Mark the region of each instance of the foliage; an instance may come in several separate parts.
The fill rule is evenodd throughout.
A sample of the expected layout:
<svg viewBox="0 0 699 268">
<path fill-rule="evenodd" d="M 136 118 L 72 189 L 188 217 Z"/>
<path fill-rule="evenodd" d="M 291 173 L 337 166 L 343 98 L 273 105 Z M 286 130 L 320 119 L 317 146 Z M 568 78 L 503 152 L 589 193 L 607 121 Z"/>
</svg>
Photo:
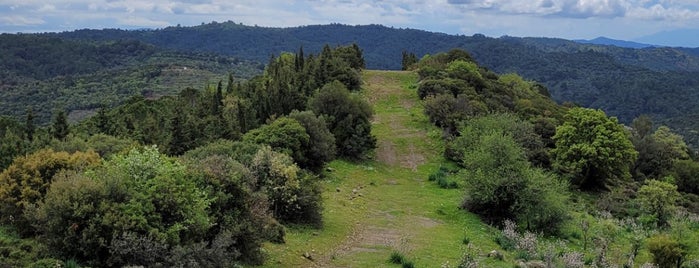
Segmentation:
<svg viewBox="0 0 699 268">
<path fill-rule="evenodd" d="M 648 180 L 645 185 L 640 188 L 638 192 L 638 198 L 644 210 L 656 221 L 659 226 L 664 227 L 668 225 L 670 218 L 674 213 L 676 204 L 680 196 L 677 190 L 677 186 L 665 181 L 652 180 Z M 672 181 L 672 177 L 664 179 L 667 180 Z"/>
<path fill-rule="evenodd" d="M 310 224 L 318 227 L 322 225 L 320 188 L 313 176 L 301 170 L 295 165 L 290 157 L 284 154 L 273 152 L 269 146 L 263 146 L 255 155 L 250 165 L 250 169 L 257 182 L 256 186 L 268 196 L 270 203 L 270 208 L 275 218 L 283 222 L 302 223 Z"/>
<path fill-rule="evenodd" d="M 407 51 L 403 50 L 402 54 L 401 69 L 402 70 L 410 70 L 414 64 L 418 62 L 417 56 L 413 53 L 412 52 L 408 53 Z"/>
<path fill-rule="evenodd" d="M 551 233 L 557 232 L 560 225 L 565 219 L 566 215 L 567 185 L 559 179 L 536 168 L 532 168 L 525 158 L 521 148 L 512 137 L 502 132 L 493 131 L 483 134 L 464 154 L 464 159 L 466 190 L 466 195 L 462 206 L 471 211 L 484 217 L 487 222 L 498 223 L 506 219 L 514 219 L 526 229 Z"/>
<path fill-rule="evenodd" d="M 535 131 L 534 127 L 531 123 L 522 120 L 511 114 L 496 114 L 492 115 L 478 117 L 468 120 L 462 122 L 462 126 L 459 130 L 459 136 L 453 138 L 448 140 L 445 151 L 445 157 L 460 164 L 464 164 L 464 152 L 470 149 L 479 142 L 480 137 L 487 134 L 491 131 L 497 130 L 513 137 L 519 146 L 523 147 L 526 158 L 535 166 L 543 166 L 549 160 L 541 138 Z"/>
<path fill-rule="evenodd" d="M 304 112 L 293 111 L 289 116 L 300 123 L 304 128 L 309 137 L 309 142 L 302 146 L 303 153 L 305 157 L 305 161 L 297 161 L 300 166 L 315 172 L 319 172 L 327 162 L 334 160 L 336 155 L 336 149 L 335 138 L 328 128 L 328 124 L 326 118 L 322 116 L 317 116 L 311 111 L 302 111 Z"/>
<path fill-rule="evenodd" d="M 107 159 L 113 155 L 126 152 L 138 146 L 138 143 L 128 138 L 120 138 L 100 133 L 98 134 L 92 135 L 86 138 L 73 135 L 69 135 L 66 140 L 62 141 L 54 140 L 48 146 L 55 151 L 62 151 L 72 153 L 80 151 L 84 152 L 93 151 L 99 154 L 103 159 Z"/>
<path fill-rule="evenodd" d="M 675 178 L 675 182 L 679 191 L 687 193 L 699 194 L 699 163 L 695 161 L 691 160 L 680 160 L 675 162 L 672 168 L 671 173 L 673 178 Z"/>
<path fill-rule="evenodd" d="M 605 188 L 610 185 L 629 178 L 630 176 L 629 170 L 638 155 L 630 141 L 628 132 L 617 122 L 616 118 L 608 118 L 603 111 L 583 108 L 572 108 L 566 115 L 564 123 L 556 129 L 556 134 L 553 138 L 557 146 L 551 151 L 554 158 L 554 166 L 561 173 L 570 177 L 572 184 L 583 189 L 594 189 Z"/>
<path fill-rule="evenodd" d="M 376 147 L 376 139 L 371 133 L 371 124 L 370 120 L 373 114 L 371 106 L 358 95 L 349 92 L 344 85 L 336 81 L 326 85 L 315 94 L 309 101 L 309 108 L 314 112 L 319 115 L 327 116 L 330 130 L 335 137 L 336 145 L 339 156 L 347 157 L 353 159 L 363 159 L 367 153 Z"/>
<path fill-rule="evenodd" d="M 67 117 L 64 111 L 61 110 L 56 113 L 52 125 L 51 133 L 54 138 L 59 140 L 63 140 L 68 136 L 69 132 L 69 126 L 67 121 Z"/>
<path fill-rule="evenodd" d="M 652 134 L 653 122 L 648 116 L 641 116 L 632 122 L 631 140 L 639 154 L 637 159 L 633 167 L 633 175 L 638 180 L 642 180 L 646 178 L 658 178 L 668 174 L 676 161 L 689 158 L 689 150 L 682 137 L 674 133 L 667 126 L 660 126 Z"/>
<path fill-rule="evenodd" d="M 681 245 L 676 241 L 666 235 L 661 234 L 650 237 L 647 242 L 647 246 L 649 250 L 653 256 L 653 262 L 661 268 L 666 268 L 679 267 L 685 254 L 686 254 Z"/>
<path fill-rule="evenodd" d="M 16 158 L 10 166 L 0 174 L 0 205 L 1 223 L 13 225 L 24 235 L 33 233 L 33 229 L 25 215 L 26 210 L 32 208 L 42 201 L 53 180 L 54 175 L 63 170 L 80 170 L 94 166 L 100 163 L 100 157 L 94 151 L 84 152 L 77 152 L 72 154 L 65 152 L 55 152 L 50 149 L 44 149 L 28 155 Z"/>
<path fill-rule="evenodd" d="M 305 154 L 305 149 L 309 147 L 310 138 L 305 129 L 297 120 L 288 117 L 284 117 L 276 120 L 267 125 L 264 125 L 245 134 L 243 138 L 243 142 L 249 142 L 268 145 L 275 150 L 286 154 L 292 157 L 296 163 L 306 163 L 310 161 Z"/>
</svg>

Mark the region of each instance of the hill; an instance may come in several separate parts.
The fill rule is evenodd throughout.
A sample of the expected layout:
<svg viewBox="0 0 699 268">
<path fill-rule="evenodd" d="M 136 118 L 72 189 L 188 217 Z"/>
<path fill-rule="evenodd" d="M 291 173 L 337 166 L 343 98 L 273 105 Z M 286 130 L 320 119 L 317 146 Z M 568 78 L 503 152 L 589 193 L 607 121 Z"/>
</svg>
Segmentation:
<svg viewBox="0 0 699 268">
<path fill-rule="evenodd" d="M 620 47 L 625 48 L 633 48 L 638 49 L 643 48 L 654 47 L 655 45 L 641 43 L 630 41 L 613 39 L 605 37 L 599 37 L 589 40 L 583 40 L 585 39 L 577 40 L 573 40 L 573 41 L 584 44 L 608 45 Z"/>
<path fill-rule="evenodd" d="M 695 122 L 688 120 L 699 115 L 699 108 L 695 104 L 699 99 L 699 52 L 695 49 L 660 47 L 636 49 L 602 45 L 584 44 L 561 39 L 504 37 L 492 38 L 481 35 L 467 36 L 442 34 L 412 29 L 399 29 L 376 25 L 353 26 L 336 24 L 283 28 L 270 28 L 244 25 L 228 21 L 221 23 L 213 23 L 192 27 L 171 27 L 155 30 L 126 31 L 113 29 L 99 30 L 81 30 L 50 35 L 70 39 L 100 41 L 134 39 L 154 45 L 177 50 L 219 53 L 265 63 L 271 55 L 276 55 L 284 51 L 297 51 L 301 45 L 307 53 L 318 53 L 324 44 L 334 45 L 356 43 L 363 49 L 367 68 L 395 70 L 400 68 L 402 50 L 414 53 L 419 57 L 455 48 L 463 48 L 470 52 L 478 63 L 498 73 L 519 73 L 527 79 L 536 80 L 547 87 L 556 102 L 572 102 L 586 107 L 599 108 L 627 123 L 642 114 L 650 115 L 658 122 L 668 125 L 685 136 L 696 149 L 699 144 L 699 125 L 678 122 Z"/>
<path fill-rule="evenodd" d="M 1 34 L 0 39 L 0 115 L 12 116 L 18 118 L 23 117 L 29 107 L 35 111 L 37 123 L 47 123 L 56 109 L 64 109 L 71 113 L 71 119 L 76 122 L 103 106 L 114 106 L 135 95 L 139 95 L 149 98 L 175 94 L 186 87 L 194 87 L 198 88 L 227 79 L 229 73 L 233 73 L 240 79 L 248 78 L 260 72 L 261 65 L 227 56 L 201 52 L 178 52 L 158 47 L 135 40 L 91 41 L 78 41 L 44 35 L 26 34 Z"/>
</svg>

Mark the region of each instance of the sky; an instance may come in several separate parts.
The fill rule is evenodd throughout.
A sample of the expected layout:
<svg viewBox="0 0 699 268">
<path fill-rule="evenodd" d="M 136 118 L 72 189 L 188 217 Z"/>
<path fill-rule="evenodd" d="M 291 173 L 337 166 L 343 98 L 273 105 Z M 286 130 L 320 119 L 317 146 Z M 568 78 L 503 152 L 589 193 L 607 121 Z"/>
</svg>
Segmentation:
<svg viewBox="0 0 699 268">
<path fill-rule="evenodd" d="M 353 25 L 378 24 L 400 28 L 412 28 L 444 33 L 470 35 L 479 33 L 494 37 L 506 35 L 524 37 L 556 37 L 568 39 L 590 39 L 601 36 L 625 40 L 651 40 L 654 35 L 662 38 L 653 42 L 667 42 L 660 45 L 678 45 L 699 47 L 699 41 L 686 41 L 688 30 L 695 30 L 699 37 L 699 0 L 431 0 L 411 0 L 401 1 L 379 0 L 291 0 L 285 1 L 263 0 L 187 0 L 175 1 L 153 0 L 0 0 L 0 32 L 54 32 L 88 28 L 92 29 L 113 28 L 127 29 L 160 28 L 177 25 L 188 26 L 215 21 L 232 21 L 249 25 L 280 27 L 336 23 Z"/>
</svg>

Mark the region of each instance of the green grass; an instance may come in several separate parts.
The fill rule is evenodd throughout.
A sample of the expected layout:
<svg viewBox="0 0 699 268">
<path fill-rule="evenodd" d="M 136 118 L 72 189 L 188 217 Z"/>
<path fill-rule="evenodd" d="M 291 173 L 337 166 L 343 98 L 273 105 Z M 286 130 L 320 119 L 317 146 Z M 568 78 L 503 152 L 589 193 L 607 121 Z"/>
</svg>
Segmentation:
<svg viewBox="0 0 699 268">
<path fill-rule="evenodd" d="M 466 247 L 463 242 L 464 237 L 468 237 L 472 246 L 483 253 L 499 248 L 492 237 L 498 231 L 482 223 L 478 217 L 458 209 L 464 191 L 457 189 L 442 189 L 435 183 L 427 181 L 428 175 L 435 172 L 442 166 L 454 166 L 442 157 L 443 144 L 440 138 L 440 131 L 429 123 L 418 100 L 415 85 L 417 78 L 413 72 L 364 71 L 364 94 L 374 107 L 375 115 L 372 132 L 378 139 L 379 147 L 373 160 L 356 163 L 338 160 L 328 164 L 335 171 L 327 173 L 324 182 L 324 227 L 318 230 L 294 227 L 287 229 L 286 244 L 265 244 L 269 258 L 263 267 L 335 266 L 342 267 L 391 267 L 386 258 L 396 251 L 411 257 L 409 265 L 420 267 L 437 267 L 447 261 L 452 264 L 458 263 Z M 489 267 L 512 267 L 509 263 L 497 261 L 488 261 Z M 305 252 L 311 252 L 315 261 L 314 265 L 301 256 Z"/>
</svg>

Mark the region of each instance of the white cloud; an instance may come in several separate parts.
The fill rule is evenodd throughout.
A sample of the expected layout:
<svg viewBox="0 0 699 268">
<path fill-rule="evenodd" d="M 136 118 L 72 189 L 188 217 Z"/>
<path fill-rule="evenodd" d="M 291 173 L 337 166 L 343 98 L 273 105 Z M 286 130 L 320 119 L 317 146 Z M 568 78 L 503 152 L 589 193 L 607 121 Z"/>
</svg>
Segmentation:
<svg viewBox="0 0 699 268">
<path fill-rule="evenodd" d="M 0 23 L 15 26 L 21 26 L 40 25 L 46 22 L 43 19 L 23 16 L 19 15 L 9 15 L 1 17 L 0 18 Z"/>
</svg>

